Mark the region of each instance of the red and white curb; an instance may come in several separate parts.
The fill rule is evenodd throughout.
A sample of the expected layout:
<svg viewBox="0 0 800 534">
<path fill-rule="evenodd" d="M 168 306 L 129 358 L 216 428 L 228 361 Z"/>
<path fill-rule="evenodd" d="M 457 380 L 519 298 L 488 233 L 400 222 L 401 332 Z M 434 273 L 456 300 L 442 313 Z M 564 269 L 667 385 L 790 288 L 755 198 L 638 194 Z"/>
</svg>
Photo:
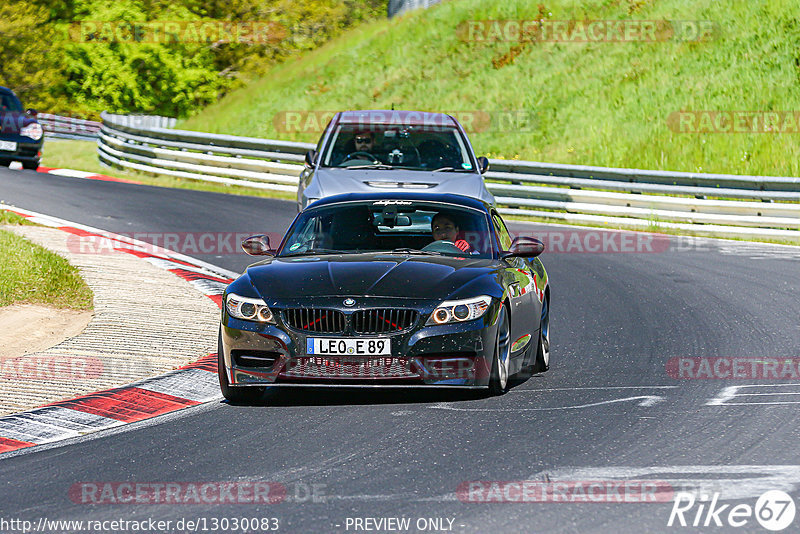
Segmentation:
<svg viewBox="0 0 800 534">
<path fill-rule="evenodd" d="M 153 378 L 149 378 L 127 385 L 57 402 L 19 414 L 0 417 L 0 454 L 38 445 L 51 443 L 151 418 L 221 398 L 216 372 L 216 354 L 211 354 L 194 363 Z M 12 212 L 38 224 L 59 229 L 72 234 L 108 240 L 108 247 L 119 252 L 133 254 L 186 280 L 221 307 L 221 298 L 225 288 L 238 274 L 175 252 L 116 234 L 16 207 L 0 206 L 0 208 Z"/>
<path fill-rule="evenodd" d="M 141 184 L 141 182 L 119 178 L 101 174 L 62 168 L 53 168 L 38 166 L 37 172 L 69 177 L 94 180 L 126 183 L 135 184 Z"/>
</svg>

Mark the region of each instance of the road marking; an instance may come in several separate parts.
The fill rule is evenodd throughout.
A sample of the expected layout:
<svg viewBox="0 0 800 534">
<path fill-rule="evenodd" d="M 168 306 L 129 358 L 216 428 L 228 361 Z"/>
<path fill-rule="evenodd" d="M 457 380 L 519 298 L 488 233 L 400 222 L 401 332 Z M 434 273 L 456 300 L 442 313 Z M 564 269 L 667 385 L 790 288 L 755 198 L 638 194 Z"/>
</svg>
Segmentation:
<svg viewBox="0 0 800 534">
<path fill-rule="evenodd" d="M 529 480 L 567 481 L 594 480 L 616 480 L 657 479 L 671 484 L 675 492 L 684 491 L 698 495 L 720 493 L 719 500 L 738 500 L 758 497 L 766 491 L 776 489 L 791 493 L 800 487 L 800 465 L 736 465 L 730 466 L 678 465 L 654 467 L 631 467 L 627 466 L 562 468 L 532 475 Z"/>
<path fill-rule="evenodd" d="M 551 484 L 597 482 L 601 481 L 616 482 L 658 481 L 670 486 L 674 493 L 685 492 L 699 496 L 719 493 L 719 501 L 739 501 L 758 497 L 767 491 L 777 489 L 793 494 L 800 485 L 800 465 L 734 465 L 730 466 L 706 465 L 667 465 L 659 466 L 568 467 L 533 473 L 520 479 Z M 325 495 L 326 502 L 338 501 L 391 502 L 435 502 L 439 503 L 458 502 L 457 487 L 453 487 L 453 491 L 437 495 L 420 496 L 416 493 L 383 494 Z M 486 474 L 482 472 L 481 477 L 486 478 Z"/>
<path fill-rule="evenodd" d="M 610 400 L 572 406 L 550 407 L 526 408 L 462 408 L 453 406 L 453 403 L 447 402 L 441 402 L 435 404 L 429 408 L 457 411 L 476 412 L 512 412 L 535 411 L 553 411 L 560 410 L 581 409 L 624 402 L 639 400 L 638 406 L 649 407 L 665 400 L 665 397 L 654 395 L 643 395 Z"/>
<path fill-rule="evenodd" d="M 761 405 L 785 405 L 800 404 L 800 401 L 794 400 L 759 402 L 728 402 L 734 399 L 746 397 L 781 396 L 800 395 L 800 391 L 769 391 L 764 393 L 754 392 L 745 388 L 800 388 L 800 384 L 750 384 L 725 387 L 721 391 L 716 397 L 707 401 L 705 405 L 712 406 L 738 406 Z M 741 389 L 746 391 L 740 393 Z"/>
</svg>

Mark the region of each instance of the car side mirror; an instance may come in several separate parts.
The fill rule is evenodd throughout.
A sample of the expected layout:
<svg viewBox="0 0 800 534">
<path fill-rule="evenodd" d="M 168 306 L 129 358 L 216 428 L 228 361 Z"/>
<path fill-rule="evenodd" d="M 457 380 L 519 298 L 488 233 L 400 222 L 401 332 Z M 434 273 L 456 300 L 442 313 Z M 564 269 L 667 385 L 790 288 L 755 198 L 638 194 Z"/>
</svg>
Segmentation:
<svg viewBox="0 0 800 534">
<path fill-rule="evenodd" d="M 479 167 L 479 170 L 481 174 L 485 174 L 487 171 L 489 167 L 489 162 L 488 158 L 482 156 L 477 158 L 477 162 Z"/>
<path fill-rule="evenodd" d="M 32 117 L 36 117 L 38 115 L 38 111 L 32 108 L 29 108 L 24 112 L 28 115 Z"/>
<path fill-rule="evenodd" d="M 317 151 L 315 150 L 309 150 L 305 155 L 305 166 L 310 168 L 314 166 L 317 156 Z"/>
<path fill-rule="evenodd" d="M 265 235 L 253 235 L 243 240 L 241 244 L 243 251 L 247 254 L 253 256 L 261 256 L 265 255 L 272 256 L 274 251 L 270 247 L 269 237 Z"/>
<path fill-rule="evenodd" d="M 538 256 L 544 251 L 545 247 L 543 243 L 537 239 L 525 236 L 518 236 L 513 241 L 509 250 L 501 253 L 502 258 L 514 257 L 533 258 Z"/>
</svg>

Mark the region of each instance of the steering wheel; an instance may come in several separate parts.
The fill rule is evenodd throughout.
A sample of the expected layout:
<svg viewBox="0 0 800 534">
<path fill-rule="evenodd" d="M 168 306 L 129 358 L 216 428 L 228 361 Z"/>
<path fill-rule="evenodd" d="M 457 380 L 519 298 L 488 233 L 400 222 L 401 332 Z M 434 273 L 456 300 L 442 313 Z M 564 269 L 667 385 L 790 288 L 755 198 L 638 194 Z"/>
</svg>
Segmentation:
<svg viewBox="0 0 800 534">
<path fill-rule="evenodd" d="M 461 256 L 470 255 L 456 246 L 453 242 L 445 240 L 438 240 L 431 243 L 420 249 L 424 251 L 437 252 L 448 254 L 455 254 Z"/>
<path fill-rule="evenodd" d="M 355 159 L 367 159 L 371 160 L 375 164 L 379 164 L 380 160 L 372 154 L 364 151 L 357 151 L 346 155 L 343 161 L 344 162 Z M 361 158 L 358 156 L 366 156 L 366 158 Z"/>
</svg>

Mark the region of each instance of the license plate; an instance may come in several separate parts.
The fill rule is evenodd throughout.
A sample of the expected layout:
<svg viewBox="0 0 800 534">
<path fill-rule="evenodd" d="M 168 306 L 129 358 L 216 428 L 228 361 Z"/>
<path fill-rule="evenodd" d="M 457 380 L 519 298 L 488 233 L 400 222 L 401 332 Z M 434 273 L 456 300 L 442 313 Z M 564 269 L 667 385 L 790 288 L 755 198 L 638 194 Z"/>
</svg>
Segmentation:
<svg viewBox="0 0 800 534">
<path fill-rule="evenodd" d="M 16 142 L 4 141 L 0 141 L 0 150 L 7 151 L 16 151 L 17 149 L 17 144 Z"/>
<path fill-rule="evenodd" d="M 318 356 L 374 356 L 391 355 L 391 347 L 390 338 L 307 338 L 307 354 Z"/>
</svg>

